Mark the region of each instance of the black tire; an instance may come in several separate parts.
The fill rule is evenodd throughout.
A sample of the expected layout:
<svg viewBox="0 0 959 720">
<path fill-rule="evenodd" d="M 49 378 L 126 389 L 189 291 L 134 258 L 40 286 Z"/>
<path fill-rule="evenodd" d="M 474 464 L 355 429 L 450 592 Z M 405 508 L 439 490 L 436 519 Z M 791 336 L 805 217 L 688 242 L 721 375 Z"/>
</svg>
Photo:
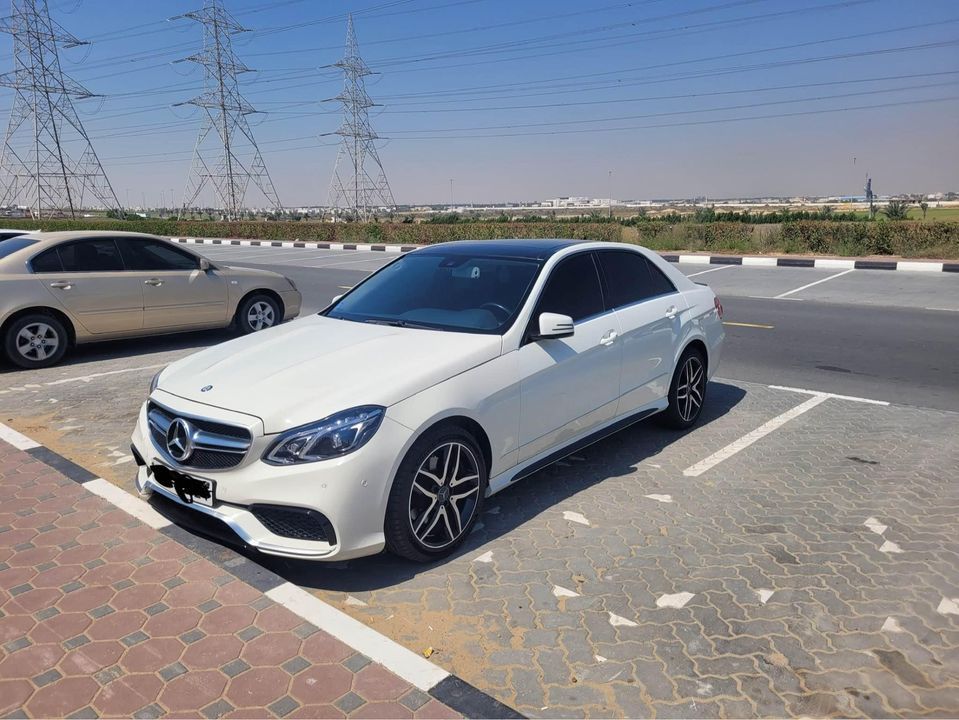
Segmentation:
<svg viewBox="0 0 959 720">
<path fill-rule="evenodd" d="M 69 341 L 69 335 L 63 323 L 53 315 L 37 312 L 22 316 L 14 321 L 8 326 L 3 339 L 5 352 L 10 361 L 21 368 L 33 369 L 51 366 L 59 362 L 65 355 Z"/>
<path fill-rule="evenodd" d="M 656 416 L 661 425 L 683 431 L 693 426 L 698 420 L 705 402 L 707 383 L 707 361 L 703 353 L 697 348 L 691 347 L 686 349 L 678 361 L 670 386 L 668 398 L 669 403 L 668 408 Z M 692 392 L 684 391 L 685 386 L 689 384 L 689 377 L 688 373 L 693 373 Z"/>
<path fill-rule="evenodd" d="M 414 443 L 400 465 L 390 493 L 384 527 L 387 549 L 398 556 L 418 562 L 429 562 L 451 555 L 469 535 L 482 510 L 488 482 L 488 472 L 482 452 L 471 434 L 455 426 L 441 426 L 427 432 Z M 452 454 L 457 446 L 460 453 L 454 456 L 444 453 L 444 447 Z M 439 478 L 444 484 L 437 483 L 431 477 Z M 458 457 L 459 463 L 453 466 Z M 457 501 L 457 488 L 460 494 Z"/>
<path fill-rule="evenodd" d="M 277 325 L 282 321 L 282 312 L 279 302 L 271 296 L 265 293 L 254 293 L 241 302 L 237 309 L 234 321 L 235 327 L 240 334 L 248 334 Z"/>
</svg>

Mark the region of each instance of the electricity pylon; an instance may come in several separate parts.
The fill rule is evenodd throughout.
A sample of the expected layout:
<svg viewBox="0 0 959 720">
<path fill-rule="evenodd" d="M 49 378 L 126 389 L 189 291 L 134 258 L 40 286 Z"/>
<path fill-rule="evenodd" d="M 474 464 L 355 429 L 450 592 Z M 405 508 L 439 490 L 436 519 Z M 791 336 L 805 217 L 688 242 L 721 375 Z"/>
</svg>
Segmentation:
<svg viewBox="0 0 959 720">
<path fill-rule="evenodd" d="M 378 208 L 393 209 L 395 202 L 374 142 L 378 137 L 371 127 L 368 110 L 376 105 L 366 91 L 364 78 L 373 73 L 359 54 L 352 16 L 349 14 L 345 56 L 340 62 L 333 64 L 344 72 L 344 87 L 342 93 L 333 99 L 341 103 L 344 116 L 343 123 L 336 132 L 342 139 L 337 156 L 330 187 L 329 202 L 334 209 L 334 217 L 345 210 L 353 219 L 366 220 L 373 216 Z"/>
<path fill-rule="evenodd" d="M 190 104 L 203 109 L 205 114 L 195 147 L 193 162 L 185 191 L 180 216 L 192 208 L 205 186 L 211 183 L 226 220 L 234 220 L 240 218 L 246 193 L 251 180 L 275 210 L 283 209 L 246 117 L 256 111 L 239 93 L 238 75 L 252 71 L 239 60 L 233 50 L 232 36 L 247 31 L 228 14 L 220 0 L 206 0 L 202 9 L 179 16 L 197 21 L 203 25 L 204 33 L 203 51 L 184 59 L 205 67 L 205 91 L 197 97 L 178 105 Z"/>
<path fill-rule="evenodd" d="M 88 199 L 107 209 L 119 210 L 121 206 L 74 107 L 73 100 L 96 96 L 64 73 L 60 67 L 59 50 L 86 45 L 50 19 L 47 0 L 12 0 L 11 16 L 0 21 L 0 31 L 12 34 L 14 49 L 14 70 L 0 75 L 0 85 L 15 89 L 15 94 L 0 158 L 0 206 L 19 204 L 29 207 L 34 218 L 63 215 L 74 217 Z"/>
</svg>

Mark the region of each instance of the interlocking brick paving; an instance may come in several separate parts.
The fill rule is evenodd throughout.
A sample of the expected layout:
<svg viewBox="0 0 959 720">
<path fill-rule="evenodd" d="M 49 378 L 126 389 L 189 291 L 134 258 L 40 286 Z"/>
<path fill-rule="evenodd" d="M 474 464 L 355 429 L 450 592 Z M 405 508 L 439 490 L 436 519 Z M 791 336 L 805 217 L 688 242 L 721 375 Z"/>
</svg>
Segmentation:
<svg viewBox="0 0 959 720">
<path fill-rule="evenodd" d="M 57 717 L 161 717 L 274 717 L 439 718 L 458 717 L 450 709 L 365 657 L 181 545 L 127 515 L 44 464 L 0 441 L 0 716 Z"/>
</svg>

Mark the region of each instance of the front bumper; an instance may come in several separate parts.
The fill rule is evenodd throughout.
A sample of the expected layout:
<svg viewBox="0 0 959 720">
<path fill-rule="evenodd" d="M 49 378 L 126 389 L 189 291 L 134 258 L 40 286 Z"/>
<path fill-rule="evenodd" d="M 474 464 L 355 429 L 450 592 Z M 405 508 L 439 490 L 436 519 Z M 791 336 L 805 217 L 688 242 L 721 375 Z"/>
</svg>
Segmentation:
<svg viewBox="0 0 959 720">
<path fill-rule="evenodd" d="M 279 293 L 284 307 L 284 315 L 283 320 L 286 321 L 294 319 L 300 314 L 302 301 L 302 296 L 300 292 L 292 289 Z"/>
<path fill-rule="evenodd" d="M 385 547 L 383 526 L 390 485 L 398 461 L 409 438 L 410 430 L 386 417 L 373 438 L 362 449 L 338 459 L 285 467 L 269 465 L 259 459 L 276 435 L 263 436 L 261 425 L 254 433 L 253 444 L 248 454 L 237 467 L 221 471 L 203 471 L 180 469 L 157 450 L 150 436 L 144 403 L 132 439 L 137 465 L 136 487 L 142 496 L 159 495 L 168 503 L 176 503 L 178 520 L 205 533 L 211 518 L 227 527 L 239 542 L 266 554 L 292 558 L 329 561 L 347 559 L 378 553 Z M 250 506 L 263 504 L 311 509 L 323 515 L 332 526 L 333 543 L 280 536 L 270 531 L 250 510 Z M 183 501 L 174 489 L 162 486 L 150 468 L 160 464 L 191 476 L 216 481 L 216 496 L 213 507 Z M 236 421 L 238 414 L 185 400 L 158 390 L 153 398 L 175 411 L 227 422 Z"/>
</svg>

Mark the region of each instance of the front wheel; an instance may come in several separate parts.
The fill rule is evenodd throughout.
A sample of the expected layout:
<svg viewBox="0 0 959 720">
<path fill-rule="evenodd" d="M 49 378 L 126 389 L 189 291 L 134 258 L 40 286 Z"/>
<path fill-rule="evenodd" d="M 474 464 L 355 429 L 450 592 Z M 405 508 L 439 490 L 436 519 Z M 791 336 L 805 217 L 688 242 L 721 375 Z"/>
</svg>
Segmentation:
<svg viewBox="0 0 959 720">
<path fill-rule="evenodd" d="M 481 511 L 488 481 L 484 458 L 474 438 L 467 432 L 458 428 L 440 428 L 428 432 L 413 445 L 401 464 L 391 490 L 384 527 L 388 550 L 400 556 L 418 562 L 429 562 L 449 555 L 466 539 Z"/>
<path fill-rule="evenodd" d="M 706 373 L 706 361 L 702 353 L 694 348 L 689 348 L 683 353 L 675 369 L 668 396 L 669 406 L 658 416 L 664 425 L 676 429 L 687 429 L 695 424 L 701 413 L 705 398 L 707 382 Z"/>
<path fill-rule="evenodd" d="M 31 369 L 51 366 L 60 361 L 67 351 L 68 335 L 65 327 L 57 318 L 51 315 L 36 313 L 21 317 L 10 324 L 4 338 L 5 351 L 10 361 L 22 368 Z"/>
<path fill-rule="evenodd" d="M 242 334 L 248 334 L 274 326 L 281 321 L 282 315 L 279 303 L 272 297 L 266 294 L 254 294 L 243 301 L 238 308 L 235 317 L 237 330 Z"/>
</svg>

